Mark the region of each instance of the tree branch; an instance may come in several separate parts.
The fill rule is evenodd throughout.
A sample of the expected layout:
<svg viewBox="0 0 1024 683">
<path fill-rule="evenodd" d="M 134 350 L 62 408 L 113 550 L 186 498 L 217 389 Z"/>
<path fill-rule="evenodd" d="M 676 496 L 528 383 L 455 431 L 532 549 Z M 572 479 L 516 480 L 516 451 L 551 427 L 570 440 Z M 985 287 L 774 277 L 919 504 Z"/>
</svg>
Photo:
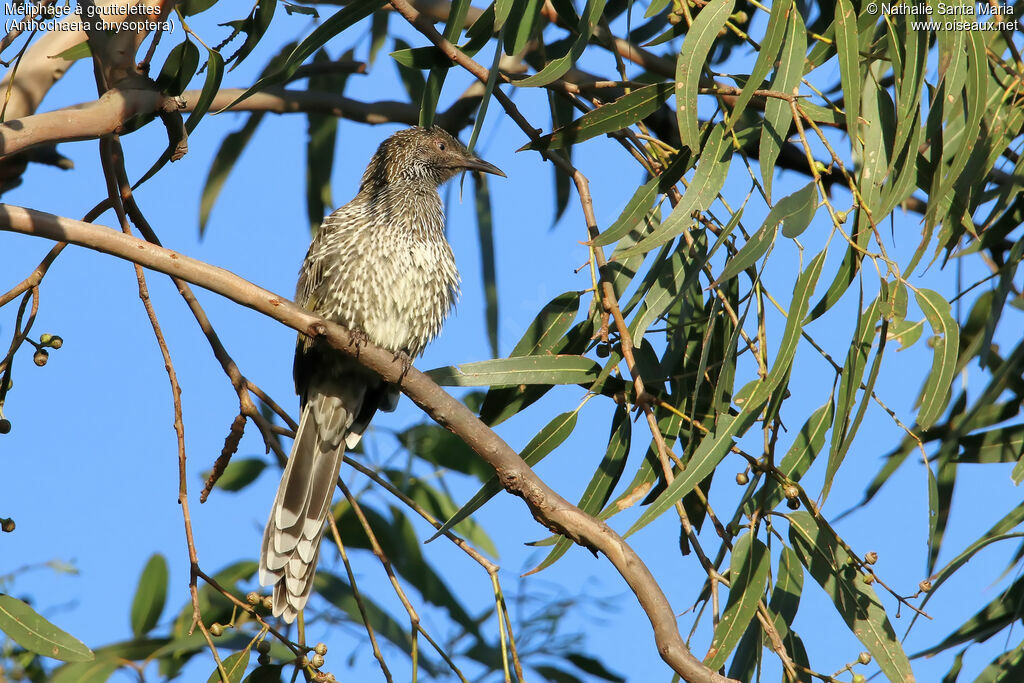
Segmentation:
<svg viewBox="0 0 1024 683">
<path fill-rule="evenodd" d="M 93 139 L 112 133 L 119 132 L 126 121 L 137 114 L 154 113 L 166 107 L 177 107 L 172 98 L 167 98 L 157 91 L 146 89 L 116 90 L 105 92 L 99 99 L 87 104 L 28 116 L 0 124 L 0 157 L 5 157 L 41 144 Z"/>
<path fill-rule="evenodd" d="M 666 662 L 687 681 L 723 683 L 730 680 L 709 669 L 691 654 L 678 632 L 674 610 L 652 574 L 634 550 L 608 525 L 586 514 L 553 491 L 523 461 L 515 451 L 476 417 L 467 407 L 441 389 L 430 378 L 412 367 L 403 377 L 404 363 L 389 352 L 364 341 L 357 349 L 348 329 L 313 315 L 283 297 L 259 287 L 230 272 L 115 231 L 21 207 L 0 204 L 0 229 L 71 243 L 115 256 L 187 281 L 221 295 L 309 335 L 323 338 L 333 347 L 353 357 L 387 381 L 399 384 L 403 392 L 442 426 L 454 432 L 494 469 L 505 489 L 525 500 L 537 522 L 585 547 L 605 554 L 633 591 L 652 624 L 659 653 Z"/>
</svg>

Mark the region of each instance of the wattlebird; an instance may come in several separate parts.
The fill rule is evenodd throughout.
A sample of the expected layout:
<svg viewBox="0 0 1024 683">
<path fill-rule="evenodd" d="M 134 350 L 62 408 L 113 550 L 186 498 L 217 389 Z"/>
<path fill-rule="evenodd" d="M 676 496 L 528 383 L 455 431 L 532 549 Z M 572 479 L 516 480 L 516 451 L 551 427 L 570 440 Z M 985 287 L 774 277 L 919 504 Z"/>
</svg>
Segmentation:
<svg viewBox="0 0 1024 683">
<path fill-rule="evenodd" d="M 470 154 L 458 140 L 442 129 L 415 127 L 397 132 L 381 144 L 364 172 L 357 196 L 325 218 L 314 238 L 299 273 L 296 301 L 310 311 L 350 329 L 356 340 L 367 340 L 410 361 L 437 335 L 459 291 L 459 275 L 445 232 L 444 212 L 437 187 L 466 169 L 505 176 L 497 167 Z M 259 572 L 260 584 L 273 587 L 273 613 L 291 623 L 306 604 L 311 591 L 323 532 L 344 451 L 355 447 L 376 410 L 393 411 L 399 398 L 398 386 L 386 382 L 352 358 L 300 332 L 292 371 L 301 408 L 299 424 L 263 537 Z"/>
</svg>

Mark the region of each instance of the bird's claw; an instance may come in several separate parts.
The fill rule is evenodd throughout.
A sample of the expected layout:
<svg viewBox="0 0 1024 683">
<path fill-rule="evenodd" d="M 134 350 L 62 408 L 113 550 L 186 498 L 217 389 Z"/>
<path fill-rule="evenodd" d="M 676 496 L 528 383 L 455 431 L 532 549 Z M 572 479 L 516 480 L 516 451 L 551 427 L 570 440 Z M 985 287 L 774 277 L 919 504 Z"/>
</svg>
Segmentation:
<svg viewBox="0 0 1024 683">
<path fill-rule="evenodd" d="M 369 341 L 366 332 L 362 330 L 352 329 L 354 330 L 350 330 L 350 337 L 349 346 L 354 347 L 357 357 L 362 346 Z"/>
<path fill-rule="evenodd" d="M 398 381 L 399 385 L 403 381 L 412 366 L 412 359 L 406 350 L 400 350 L 395 352 L 393 361 L 397 361 L 401 360 L 402 364 L 402 370 L 399 376 Z"/>
</svg>

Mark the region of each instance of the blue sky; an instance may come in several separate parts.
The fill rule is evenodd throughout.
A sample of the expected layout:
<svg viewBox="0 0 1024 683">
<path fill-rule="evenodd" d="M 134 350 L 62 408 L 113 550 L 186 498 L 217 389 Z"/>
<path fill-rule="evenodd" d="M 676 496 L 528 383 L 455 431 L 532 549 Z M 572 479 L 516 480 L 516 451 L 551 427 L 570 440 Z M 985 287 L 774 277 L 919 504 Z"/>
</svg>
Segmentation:
<svg viewBox="0 0 1024 683">
<path fill-rule="evenodd" d="M 14 517 L 19 529 L 1 537 L 0 574 L 54 559 L 74 564 L 77 576 L 40 568 L 17 574 L 9 592 L 31 596 L 38 610 L 93 647 L 130 636 L 129 608 L 141 568 L 154 551 L 170 560 L 171 584 L 163 625 L 187 602 L 188 565 L 177 493 L 177 461 L 167 378 L 128 263 L 69 247 L 44 280 L 35 332 L 60 334 L 66 342 L 43 369 L 31 364 L 31 354 L 21 353 L 5 411 L 15 430 L 1 439 L 0 516 Z M 198 235 L 198 201 L 210 164 L 223 135 L 242 126 L 243 114 L 223 114 L 205 119 L 190 140 L 190 153 L 139 190 L 138 201 L 166 246 L 222 267 L 289 298 L 309 239 L 304 195 L 306 118 L 300 115 L 268 115 L 223 189 L 202 240 Z M 533 152 L 514 153 L 526 139 L 493 102 L 477 150 L 509 176 L 492 179 L 502 353 L 507 354 L 542 305 L 563 291 L 587 289 L 585 233 L 575 194 L 563 219 L 554 227 L 552 170 Z M 182 384 L 194 530 L 201 565 L 209 574 L 240 558 L 254 559 L 277 480 L 270 471 L 239 495 L 218 491 L 200 507 L 201 475 L 217 457 L 237 408 L 237 398 L 169 279 L 150 273 L 148 283 Z M 554 567 L 520 581 L 517 577 L 545 554 L 522 544 L 547 536 L 517 498 L 500 494 L 475 515 L 498 545 L 505 588 L 553 597 L 607 598 L 608 609 L 585 608 L 567 619 L 564 632 L 583 634 L 582 648 L 631 681 L 669 680 L 643 613 L 610 564 L 576 547 Z M 909 595 L 925 575 L 927 503 L 925 471 L 911 460 L 870 505 L 842 521 L 837 529 L 857 552 L 878 551 L 884 581 Z M 473 200 L 468 179 L 461 202 L 456 183 L 444 189 L 451 242 L 463 276 L 463 297 L 440 338 L 416 365 L 422 369 L 489 358 Z M 207 292 L 199 298 L 241 371 L 296 415 L 291 379 L 292 330 Z M 78 219 L 105 194 L 95 141 L 61 146 L 77 167 L 71 173 L 35 166 L 6 201 Z M 936 621 L 917 623 L 906 648 L 910 653 L 933 644 L 998 593 L 1013 546 L 986 550 L 976 565 L 950 581 L 928 606 Z M 1007 468 L 962 466 L 941 565 L 1020 500 Z M 540 475 L 569 500 L 577 499 L 604 452 L 612 404 L 599 397 L 586 406 L 572 438 L 538 467 Z M 669 514 L 629 539 L 656 574 L 678 613 L 689 609 L 705 575 L 693 557 L 679 557 L 676 524 Z M 637 165 L 609 140 L 595 140 L 576 149 L 575 163 L 590 179 L 600 226 L 611 224 L 643 176 Z M 902 432 L 873 406 L 824 508 L 831 517 L 855 504 Z M 795 625 L 820 671 L 835 672 L 862 650 L 808 575 L 801 608 Z M 337 205 L 350 199 L 375 145 L 400 126 L 371 127 L 341 122 L 332 188 Z M 906 423 L 930 362 L 930 351 L 923 341 L 905 352 L 888 352 L 878 392 Z M 810 412 L 828 399 L 832 373 L 812 349 L 801 347 L 794 372 L 781 453 Z M 439 540 L 423 550 L 465 602 L 481 612 L 492 602 L 488 576 L 451 546 Z M 584 393 L 575 387 L 559 390 L 497 430 L 518 450 L 557 412 L 576 407 Z M 275 46 L 309 31 L 308 18 L 280 13 L 262 46 L 223 82 L 226 87 L 249 86 Z M 27 275 L 51 245 L 40 240 L 3 232 L 4 290 Z M 351 76 L 345 95 L 368 100 L 403 97 L 385 48 L 368 76 Z M 852 289 L 832 314 L 807 329 L 841 362 L 857 303 Z M 367 445 L 371 461 L 384 462 L 396 448 L 390 433 L 423 419 L 405 400 L 397 413 L 378 417 Z M 801 258 L 795 244 L 781 238 L 764 279 L 770 292 L 787 302 Z M 139 177 L 166 143 L 163 131 L 153 125 L 124 139 L 131 178 Z M 43 102 L 47 110 L 94 98 L 89 65 L 79 63 Z M 361 586 L 405 620 L 376 560 L 362 552 L 354 560 Z M 744 463 L 729 456 L 718 469 L 711 502 L 727 517 L 740 491 L 731 481 Z M 904 263 L 920 238 L 917 215 L 895 215 L 892 252 Z M 337 674 L 361 639 L 356 628 L 319 634 L 331 646 Z M 546 96 L 525 88 L 512 95 L 530 121 L 547 128 Z M 741 202 L 751 183 L 737 156 L 723 193 L 733 206 Z M 327 45 L 332 57 L 353 46 L 365 56 L 369 25 L 364 23 Z M 822 211 L 804 236 L 804 264 L 821 248 L 830 226 Z M 913 283 L 951 292 L 956 267 L 935 265 Z M 366 647 L 354 653 L 349 680 L 376 680 L 380 673 Z M 998 640 L 967 655 L 965 673 L 977 672 L 1011 641 Z M 210 43 L 224 35 L 211 21 L 228 19 L 218 11 L 190 22 Z M 914 662 L 920 680 L 937 680 L 948 668 L 948 659 Z M 446 82 L 440 110 L 460 94 L 470 81 L 453 71 Z M 630 476 L 649 441 L 642 419 L 635 427 Z M 785 173 L 775 181 L 775 198 L 806 184 L 804 177 Z M 237 454 L 251 457 L 264 451 L 251 425 Z M 838 266 L 843 246 L 834 240 L 818 292 Z M 753 199 L 743 223 L 754 230 L 767 209 Z M 476 492 L 475 482 L 456 478 L 451 481 L 459 502 Z M 818 462 L 804 483 L 811 493 L 819 491 L 824 465 Z M 691 644 L 702 657 L 711 633 L 702 626 Z M 9 336 L 14 312 L 9 305 L 0 316 L 0 334 Z M 442 634 L 443 618 L 424 606 L 425 623 Z M 769 316 L 769 348 L 781 332 L 782 316 Z M 639 513 L 631 509 L 612 522 L 622 532 Z M 406 660 L 392 649 L 389 659 L 400 681 Z M 610 72 L 611 58 L 602 54 L 585 66 Z M 849 196 L 837 187 L 833 199 L 840 210 L 849 207 Z M 1020 325 L 1020 312 L 1008 311 L 1002 339 L 1009 328 Z M 750 366 L 741 363 L 737 387 L 755 377 Z M 183 38 L 179 27 L 160 46 L 163 52 Z M 978 277 L 977 264 L 964 263 L 966 284 Z M 963 379 L 977 393 L 983 384 L 973 372 Z M 693 619 L 683 614 L 679 624 L 685 635 Z M 365 480 L 350 472 L 345 478 L 360 488 Z M 334 557 L 324 557 L 322 566 L 338 568 Z M 206 676 L 206 662 L 188 677 Z M 413 46 L 423 41 L 401 28 Z M 901 635 L 909 617 L 894 622 Z M 109 213 L 96 222 L 115 225 Z M 757 450 L 759 433 L 746 442 Z M 766 654 L 767 671 L 778 667 Z"/>
</svg>

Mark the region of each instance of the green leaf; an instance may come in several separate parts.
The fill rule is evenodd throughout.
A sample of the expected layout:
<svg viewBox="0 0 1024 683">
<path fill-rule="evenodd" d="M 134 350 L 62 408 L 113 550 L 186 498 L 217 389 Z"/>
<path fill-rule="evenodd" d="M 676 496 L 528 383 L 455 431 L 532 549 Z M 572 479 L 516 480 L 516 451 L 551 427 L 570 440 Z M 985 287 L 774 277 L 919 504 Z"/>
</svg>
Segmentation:
<svg viewBox="0 0 1024 683">
<path fill-rule="evenodd" d="M 649 212 L 658 194 L 667 192 L 670 187 L 676 183 L 685 171 L 693 163 L 691 154 L 683 152 L 677 155 L 663 172 L 637 189 L 616 221 L 590 242 L 595 246 L 605 246 L 621 239 L 636 230 L 637 226 Z M 621 244 L 616 250 L 614 256 L 620 259 L 626 258 Z"/>
<path fill-rule="evenodd" d="M 94 661 L 80 662 L 66 664 L 55 670 L 51 677 L 47 679 L 49 683 L 104 683 L 123 665 L 125 660 L 109 656 L 103 657 L 98 656 Z"/>
<path fill-rule="evenodd" d="M 733 444 L 733 439 L 742 435 L 755 420 L 759 407 L 752 407 L 748 404 L 738 416 L 723 415 L 719 417 L 713 434 L 706 436 L 688 463 L 685 471 L 677 473 L 676 477 L 646 509 L 623 536 L 627 537 L 641 529 L 674 505 L 709 475 L 729 451 Z"/>
<path fill-rule="evenodd" d="M 1010 587 L 1003 591 L 941 642 L 935 646 L 917 654 L 927 656 L 966 642 L 981 642 L 1019 621 L 1021 603 L 1024 598 L 1024 579 L 1018 578 Z M 1015 676 L 1002 679 L 988 679 L 1011 681 L 1019 679 Z"/>
<path fill-rule="evenodd" d="M 219 149 L 213 161 L 201 194 L 200 205 L 199 228 L 200 238 L 204 235 L 209 216 L 228 176 L 255 132 L 264 115 L 263 111 L 250 114 L 242 128 L 226 136 Z"/>
<path fill-rule="evenodd" d="M 326 600 L 347 615 L 354 623 L 361 624 L 367 621 L 379 636 L 385 639 L 407 654 L 411 654 L 411 646 L 407 629 L 392 617 L 367 594 L 361 595 L 361 606 L 357 601 L 350 586 L 347 581 L 321 568 L 314 579 L 316 592 Z M 365 609 L 365 618 L 362 614 Z"/>
<path fill-rule="evenodd" d="M 392 13 L 388 11 L 378 11 L 373 14 L 371 18 L 371 27 L 370 34 L 371 38 L 369 52 L 367 60 L 370 65 L 374 64 L 380 51 L 389 39 L 389 20 Z"/>
<path fill-rule="evenodd" d="M 961 463 L 986 464 L 1009 463 L 1018 462 L 1024 450 L 1024 425 L 1014 425 L 969 435 L 961 438 L 958 443 L 962 450 L 955 460 Z"/>
<path fill-rule="evenodd" d="M 184 0 L 180 5 L 182 13 L 186 16 L 191 16 L 207 10 L 215 4 L 217 0 Z"/>
<path fill-rule="evenodd" d="M 157 552 L 151 556 L 143 570 L 133 601 L 131 611 L 131 623 L 134 636 L 140 638 L 150 632 L 156 625 L 165 606 L 168 578 L 168 568 L 165 558 Z"/>
<path fill-rule="evenodd" d="M 852 236 L 856 249 L 852 243 L 848 246 L 841 265 L 828 289 L 812 310 L 806 322 L 815 320 L 829 310 L 843 295 L 855 279 L 860 267 L 862 258 L 860 249 L 864 249 L 870 239 L 872 232 L 869 225 L 857 228 Z M 861 210 L 859 208 L 855 214 L 855 226 L 860 224 L 859 217 Z"/>
<path fill-rule="evenodd" d="M 248 666 L 251 652 L 249 647 L 241 651 L 233 653 L 222 661 L 223 668 L 228 677 L 227 683 L 241 683 L 243 677 Z M 219 668 L 215 668 L 208 679 L 207 683 L 224 683 Z"/>
<path fill-rule="evenodd" d="M 890 324 L 887 331 L 887 336 L 888 340 L 896 340 L 900 345 L 899 351 L 905 350 L 917 342 L 920 338 L 923 331 L 923 321 L 900 320 Z"/>
<path fill-rule="evenodd" d="M 430 486 L 427 479 L 410 478 L 407 471 L 385 470 L 390 480 L 407 495 L 437 520 L 447 520 L 458 511 L 458 506 L 448 493 Z M 498 557 L 498 550 L 493 541 L 487 534 L 483 527 L 470 518 L 465 518 L 454 528 L 454 532 L 467 540 L 479 549 L 493 557 Z M 473 459 L 480 461 L 479 457 L 473 456 Z"/>
<path fill-rule="evenodd" d="M 566 440 L 572 432 L 576 424 L 578 415 L 577 410 L 558 415 L 545 426 L 526 446 L 520 453 L 520 457 L 527 463 L 531 468 Z M 469 501 L 465 504 L 433 535 L 426 542 L 432 541 L 453 527 L 478 509 L 500 491 L 502 487 L 497 475 L 493 475 Z"/>
<path fill-rule="evenodd" d="M 307 116 L 306 157 L 306 205 L 311 234 L 315 234 L 321 225 L 325 215 L 334 204 L 331 193 L 331 182 L 337 140 L 338 120 L 337 116 L 314 112 L 309 112 Z M 347 74 L 328 74 L 313 74 L 309 79 L 309 90 L 322 91 L 341 95 L 344 91 L 347 81 Z M 320 50 L 314 55 L 313 64 L 329 63 L 331 59 L 325 50 Z"/>
<path fill-rule="evenodd" d="M 631 424 L 628 411 L 623 409 L 616 412 L 612 422 L 611 433 L 605 456 L 594 473 L 576 507 L 590 515 L 596 515 L 605 505 L 624 470 L 631 441 Z M 524 576 L 538 572 L 550 566 L 564 555 L 573 544 L 572 540 L 558 535 L 553 549 L 538 566 L 527 572 Z"/>
<path fill-rule="evenodd" d="M 433 422 L 416 425 L 396 435 L 402 445 L 417 456 L 437 466 L 479 478 L 481 481 L 485 481 L 493 474 L 493 470 L 484 462 L 458 437 Z"/>
<path fill-rule="evenodd" d="M 259 0 L 257 5 L 251 16 L 242 22 L 241 30 L 246 33 L 246 38 L 239 50 L 229 59 L 233 62 L 230 71 L 237 67 L 252 51 L 259 43 L 270 24 L 276 9 L 277 0 Z"/>
<path fill-rule="evenodd" d="M 553 59 L 536 74 L 525 79 L 515 81 L 515 86 L 522 87 L 545 86 L 562 77 L 575 63 L 585 50 L 592 34 L 604 10 L 606 0 L 588 0 L 576 29 L 576 37 L 565 55 Z"/>
<path fill-rule="evenodd" d="M 817 210 L 817 196 L 816 192 L 810 191 L 806 195 L 810 200 L 804 205 L 785 217 L 782 226 L 782 232 L 785 237 L 792 239 L 797 237 L 804 232 L 809 225 Z"/>
<path fill-rule="evenodd" d="M 838 0 L 835 6 L 834 18 L 836 29 L 836 47 L 839 58 L 840 76 L 844 98 L 847 130 L 852 139 L 856 138 L 858 129 L 861 79 L 859 70 L 860 62 L 858 50 L 859 42 L 856 20 L 856 13 L 850 0 Z"/>
<path fill-rule="evenodd" d="M 779 224 L 790 220 L 799 225 L 806 225 L 808 206 L 815 207 L 817 199 L 817 190 L 813 181 L 796 192 L 780 200 L 771 210 L 760 228 L 727 263 L 716 282 L 727 281 L 755 263 L 758 259 L 766 253 L 776 237 Z"/>
<path fill-rule="evenodd" d="M 876 332 L 876 326 L 881 315 L 881 308 L 885 298 L 882 293 L 862 312 L 858 312 L 857 325 L 851 342 L 843 369 L 838 393 L 835 420 L 833 429 L 830 453 L 822 495 L 826 498 L 832 485 L 832 479 L 849 449 L 854 435 L 850 416 L 866 368 L 867 360 Z"/>
<path fill-rule="evenodd" d="M 793 295 L 783 335 L 775 358 L 764 382 L 758 384 L 750 403 L 754 405 L 766 402 L 788 375 L 793 362 L 804 324 L 803 320 L 812 294 L 818 281 L 828 250 L 823 250 L 811 260 L 807 267 L 799 276 L 794 286 Z"/>
<path fill-rule="evenodd" d="M 196 45 L 187 39 L 170 50 L 156 81 L 157 87 L 166 94 L 176 96 L 181 94 L 187 87 L 199 65 L 200 54 Z"/>
<path fill-rule="evenodd" d="M 800 511 L 786 515 L 790 522 L 790 540 L 802 563 L 833 601 L 837 611 L 855 636 L 865 645 L 886 678 L 892 681 L 913 681 L 914 677 L 909 661 L 888 619 L 885 610 L 872 587 L 864 582 L 854 562 L 831 528 L 821 524 L 809 513 Z"/>
<path fill-rule="evenodd" d="M 934 351 L 932 367 L 921 393 L 920 404 L 917 421 L 922 430 L 931 427 L 943 413 L 948 403 L 957 358 L 959 342 L 959 326 L 952 317 L 950 304 L 937 292 L 925 289 L 920 289 L 915 292 L 915 299 L 936 336 L 932 338 Z"/>
<path fill-rule="evenodd" d="M 443 386 L 512 386 L 522 384 L 554 385 L 559 384 L 584 384 L 596 380 L 601 367 L 591 359 L 576 355 L 555 355 L 551 356 L 532 356 L 505 358 L 461 364 L 434 369 L 425 373 L 435 382 Z"/>
<path fill-rule="evenodd" d="M 243 681 L 243 683 L 281 683 L 284 665 L 280 664 L 262 665 L 254 669 Z M 306 10 L 311 8 L 302 8 Z"/>
<path fill-rule="evenodd" d="M 553 354 L 568 350 L 581 353 L 589 339 L 589 333 L 583 334 L 583 328 L 577 327 L 574 332 L 569 330 L 578 313 L 581 299 L 580 292 L 567 292 L 560 295 L 544 306 L 513 349 L 509 357 Z M 481 420 L 493 427 L 539 399 L 548 389 L 534 385 L 523 388 L 491 388 L 485 396 L 479 412 Z"/>
<path fill-rule="evenodd" d="M 540 13 L 545 3 L 541 0 L 515 0 L 508 16 L 507 25 L 504 41 L 504 52 L 510 55 L 517 54 L 523 51 L 527 43 L 538 28 Z"/>
<path fill-rule="evenodd" d="M 979 674 L 973 683 L 1003 683 L 1010 681 L 1024 679 L 1024 641 L 1015 647 L 999 655 Z"/>
<path fill-rule="evenodd" d="M 697 96 L 704 65 L 707 60 L 715 39 L 724 26 L 733 9 L 734 0 L 710 0 L 696 17 L 687 33 L 677 58 L 675 76 L 677 118 L 682 144 L 690 148 L 694 153 L 699 152 L 699 137 Z"/>
<path fill-rule="evenodd" d="M 644 253 L 673 238 L 691 226 L 693 220 L 691 214 L 695 211 L 704 211 L 708 209 L 724 185 L 733 152 L 731 143 L 724 135 L 724 125 L 718 124 L 713 127 L 700 154 L 698 165 L 693 177 L 683 196 L 666 219 L 647 236 L 634 246 L 620 252 L 622 257 Z"/>
<path fill-rule="evenodd" d="M 57 627 L 33 610 L 28 604 L 9 595 L 0 594 L 0 630 L 7 634 L 11 639 L 26 650 L 37 654 L 67 662 L 75 662 L 90 661 L 94 659 L 94 653 L 80 641 Z"/>
<path fill-rule="evenodd" d="M 519 151 L 527 150 L 559 149 L 572 144 L 579 143 L 597 136 L 620 130 L 636 123 L 658 110 L 674 89 L 674 83 L 658 83 L 638 88 L 610 103 L 599 107 L 585 114 L 571 123 L 533 141 L 522 147 Z"/>
<path fill-rule="evenodd" d="M 659 179 L 655 177 L 637 189 L 615 222 L 606 229 L 591 242 L 594 246 L 604 246 L 612 243 L 620 239 L 633 230 L 651 208 L 655 199 L 658 195 Z"/>
<path fill-rule="evenodd" d="M 407 65 L 395 55 L 411 55 L 413 49 L 409 47 L 409 44 L 399 38 L 394 38 L 393 43 L 397 49 L 389 55 L 394 59 L 401 80 L 411 103 L 421 101 L 425 84 L 425 79 L 420 69 Z"/>
<path fill-rule="evenodd" d="M 87 39 L 55 55 L 50 56 L 51 59 L 62 59 L 68 61 L 75 61 L 84 58 L 91 57 L 92 53 L 88 40 Z"/>
<path fill-rule="evenodd" d="M 208 111 L 220 87 L 223 75 L 224 62 L 219 52 L 208 48 L 208 58 L 206 68 L 206 76 L 203 88 L 194 106 L 185 123 L 186 132 L 190 134 L 194 131 L 199 122 Z"/>
<path fill-rule="evenodd" d="M 337 12 L 311 32 L 305 39 L 294 48 L 279 68 L 263 76 L 252 86 L 222 110 L 229 109 L 233 106 L 270 85 L 286 81 L 305 60 L 332 38 L 357 22 L 369 16 L 385 4 L 383 0 L 356 0 Z"/>
<path fill-rule="evenodd" d="M 449 60 L 432 68 L 428 76 L 420 105 L 419 126 L 428 127 L 433 125 L 438 101 L 451 64 Z M 457 43 L 470 5 L 469 0 L 452 0 L 448 7 L 449 11 L 442 35 L 448 42 Z M 488 96 L 485 96 L 485 104 Z"/>
<path fill-rule="evenodd" d="M 932 583 L 932 588 L 921 603 L 922 608 L 933 597 L 940 586 L 960 569 L 980 551 L 992 544 L 1000 541 L 1024 537 L 1024 533 L 1009 533 L 1013 529 L 1024 522 L 1024 502 L 1008 513 L 980 537 L 935 574 Z M 915 612 L 914 621 L 918 617 Z"/>
<path fill-rule="evenodd" d="M 498 293 L 496 279 L 495 256 L 493 233 L 493 216 L 487 180 L 485 174 L 475 174 L 474 179 L 476 215 L 481 256 L 482 274 L 482 282 L 484 291 L 486 328 L 492 355 L 497 357 L 499 353 L 498 329 L 499 325 Z"/>
<path fill-rule="evenodd" d="M 511 13 L 515 4 L 515 0 L 495 0 L 494 7 L 495 17 L 493 27 L 494 32 L 498 32 L 503 28 Z M 498 49 L 501 51 L 502 37 L 498 38 Z"/>
<path fill-rule="evenodd" d="M 567 653 L 564 658 L 583 671 L 597 678 L 615 683 L 625 683 L 625 679 L 607 670 L 603 664 L 597 659 L 578 653 Z"/>
<path fill-rule="evenodd" d="M 640 345 L 648 328 L 657 320 L 667 313 L 672 306 L 689 290 L 696 284 L 698 276 L 706 260 L 706 242 L 702 240 L 690 259 L 689 248 L 682 242 L 658 271 L 655 279 L 647 289 L 642 306 L 629 326 L 635 347 Z"/>
<path fill-rule="evenodd" d="M 764 122 L 761 131 L 758 156 L 765 191 L 770 201 L 774 167 L 777 159 L 792 123 L 792 112 L 789 102 L 776 98 L 768 98 L 765 104 Z M 806 30 L 800 11 L 790 10 L 786 37 L 783 41 L 777 69 L 771 81 L 771 89 L 795 95 L 802 76 L 806 51 Z"/>
<path fill-rule="evenodd" d="M 826 434 L 833 421 L 835 409 L 831 396 L 829 401 L 817 409 L 809 416 L 789 449 L 778 466 L 779 471 L 790 480 L 798 482 L 807 471 L 824 445 Z M 780 485 L 775 480 L 768 478 L 765 483 L 760 496 L 759 507 L 765 510 L 771 510 L 783 500 L 784 494 Z"/>
<path fill-rule="evenodd" d="M 263 472 L 267 465 L 266 461 L 260 458 L 233 458 L 221 476 L 216 483 L 217 488 L 229 491 L 240 491 L 251 483 Z M 203 472 L 203 478 L 208 478 L 210 472 Z"/>
<path fill-rule="evenodd" d="M 731 555 L 729 596 L 722 618 L 715 629 L 713 639 L 704 663 L 709 669 L 716 670 L 722 667 L 756 613 L 758 604 L 763 596 L 770 574 L 770 556 L 767 547 L 750 532 L 735 541 Z"/>
<path fill-rule="evenodd" d="M 731 132 L 736 124 L 741 120 L 746 107 L 755 91 L 761 87 L 775 60 L 787 29 L 787 18 L 792 6 L 792 0 L 781 0 L 771 4 L 769 19 L 754 66 L 749 77 L 743 86 L 740 94 L 735 100 L 726 131 Z"/>
</svg>

